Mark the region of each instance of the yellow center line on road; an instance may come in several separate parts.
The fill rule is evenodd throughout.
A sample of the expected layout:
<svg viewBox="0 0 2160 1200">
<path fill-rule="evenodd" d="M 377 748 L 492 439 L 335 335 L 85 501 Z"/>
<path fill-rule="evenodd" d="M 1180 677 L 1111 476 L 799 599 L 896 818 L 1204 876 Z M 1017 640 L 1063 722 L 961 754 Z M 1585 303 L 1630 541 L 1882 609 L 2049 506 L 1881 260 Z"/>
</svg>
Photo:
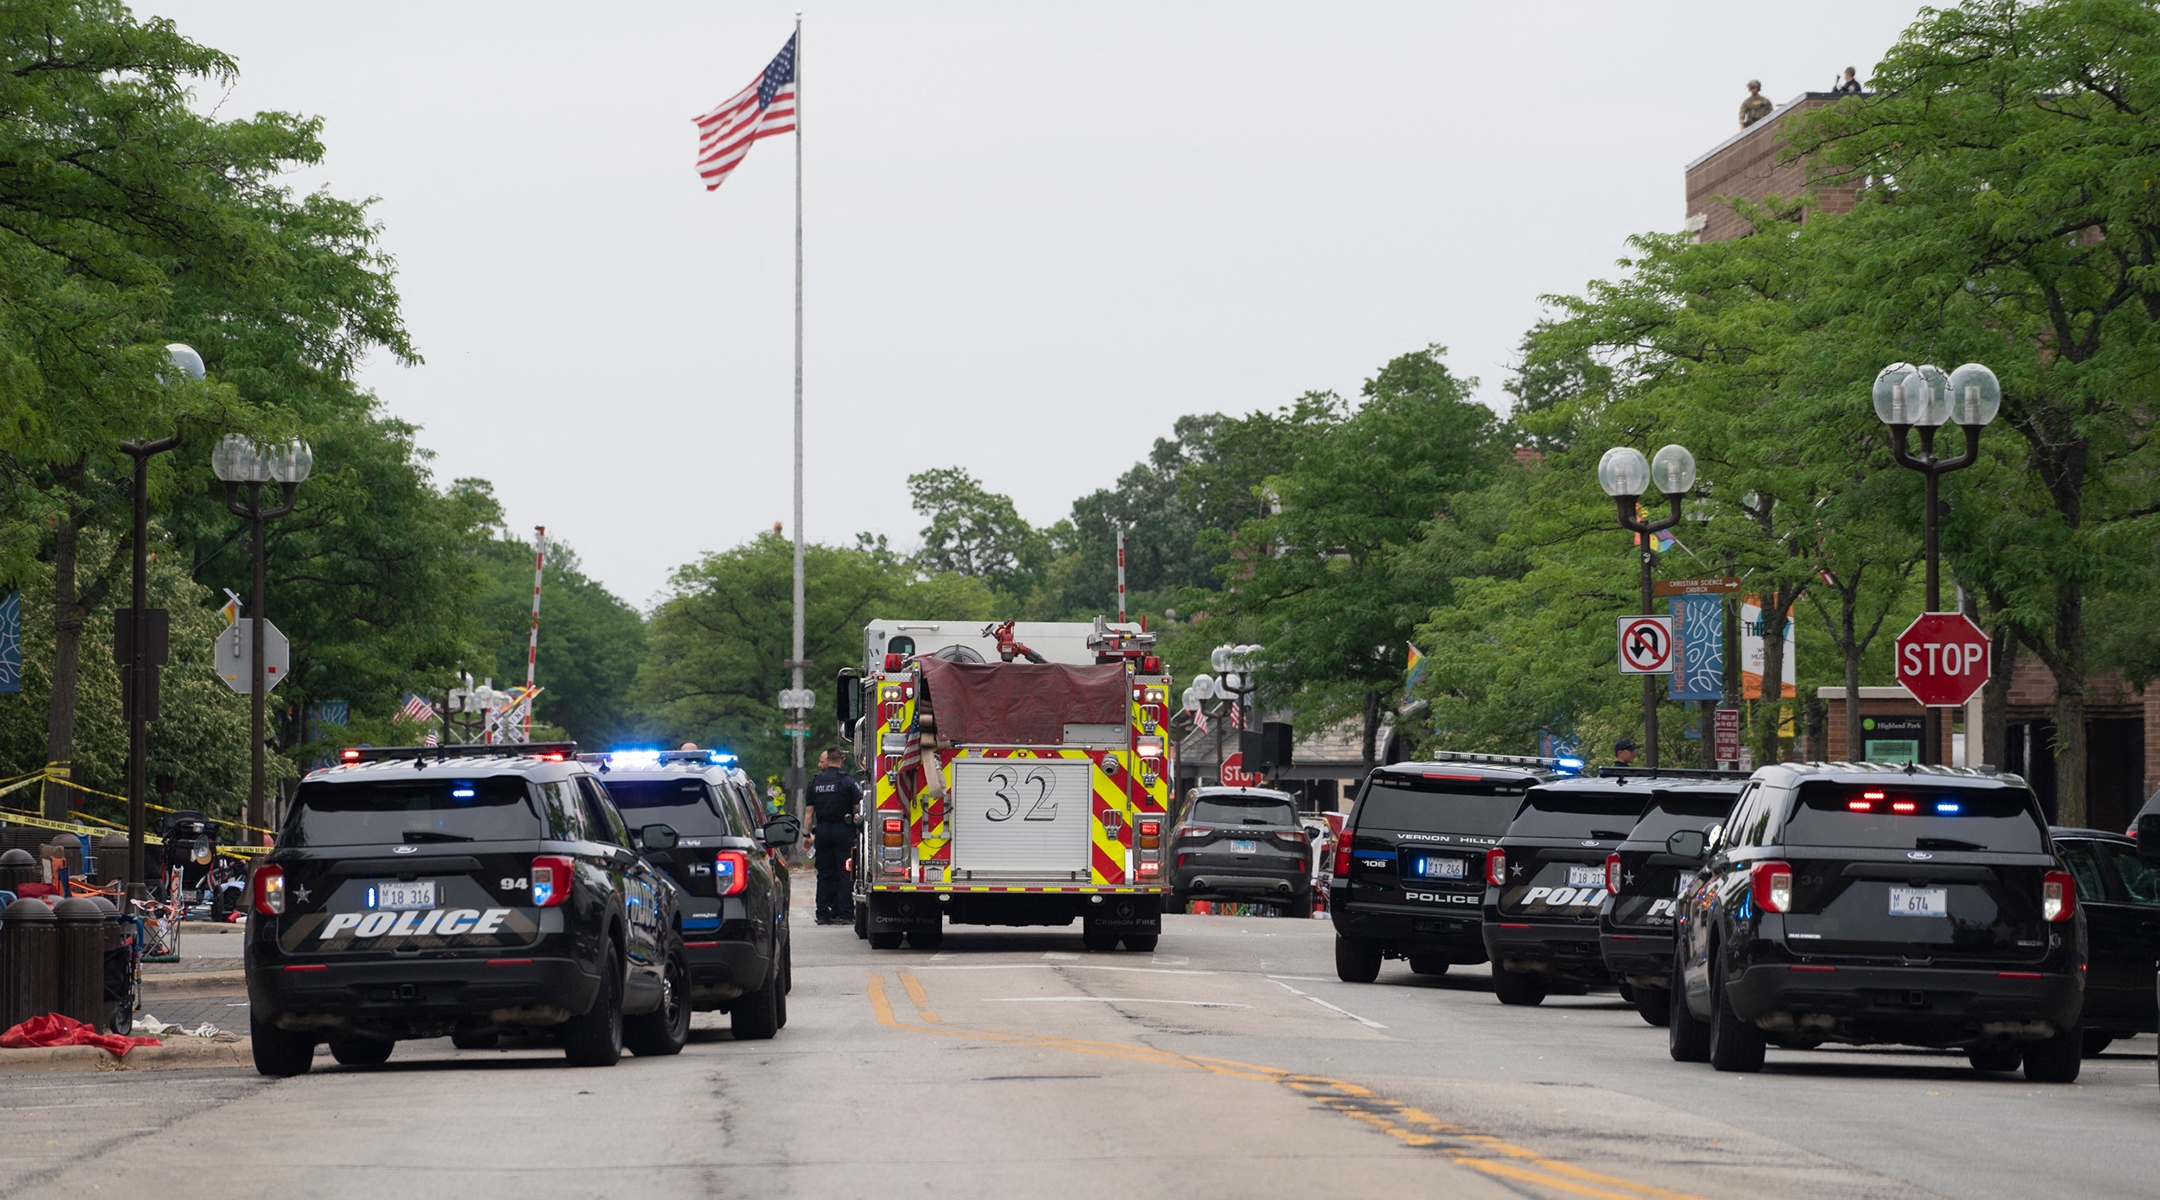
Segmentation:
<svg viewBox="0 0 2160 1200">
<path fill-rule="evenodd" d="M 907 1024 L 894 1013 L 881 974 L 871 973 L 866 991 L 879 1024 L 910 1032 L 1000 1043 L 1064 1049 L 1079 1053 L 1192 1069 L 1283 1086 L 1322 1107 L 1370 1126 L 1408 1146 L 1444 1152 L 1455 1164 L 1498 1178 L 1600 1200 L 1702 1200 L 1694 1195 L 1584 1169 L 1489 1135 L 1475 1133 L 1353 1083 L 1261 1065 L 1167 1051 L 1138 1045 L 950 1026 L 927 1011 L 928 998 L 918 978 L 904 971 L 897 974 L 922 1019 L 941 1028 Z"/>
</svg>

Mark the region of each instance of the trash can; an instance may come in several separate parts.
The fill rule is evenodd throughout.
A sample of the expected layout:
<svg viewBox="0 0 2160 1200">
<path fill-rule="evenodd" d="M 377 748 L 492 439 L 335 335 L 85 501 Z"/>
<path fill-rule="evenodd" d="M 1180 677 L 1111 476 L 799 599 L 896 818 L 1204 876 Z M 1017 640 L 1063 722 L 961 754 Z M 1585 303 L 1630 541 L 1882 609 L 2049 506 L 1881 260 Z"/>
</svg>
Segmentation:
<svg viewBox="0 0 2160 1200">
<path fill-rule="evenodd" d="M 105 1002 L 105 941 L 110 922 L 95 900 L 84 896 L 62 900 L 51 910 L 57 926 L 57 1012 L 105 1031 L 110 1014 Z"/>
<path fill-rule="evenodd" d="M 19 899 L 0 912 L 0 1029 L 14 1026 L 31 1017 L 54 1011 L 58 1004 L 58 982 L 56 958 L 57 925 L 52 909 L 40 899 Z"/>
<path fill-rule="evenodd" d="M 99 883 L 122 881 L 124 891 L 124 883 L 133 881 L 127 880 L 130 846 L 130 840 L 125 834 L 111 833 L 98 840 L 96 851 L 98 867 L 97 876 Z"/>
</svg>

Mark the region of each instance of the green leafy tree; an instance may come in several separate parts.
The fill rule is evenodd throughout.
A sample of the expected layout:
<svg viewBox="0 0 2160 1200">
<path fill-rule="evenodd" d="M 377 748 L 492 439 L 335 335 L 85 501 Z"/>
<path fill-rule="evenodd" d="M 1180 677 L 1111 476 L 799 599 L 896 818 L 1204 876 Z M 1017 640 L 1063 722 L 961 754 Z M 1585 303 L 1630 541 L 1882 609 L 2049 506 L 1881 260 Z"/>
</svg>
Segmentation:
<svg viewBox="0 0 2160 1200">
<path fill-rule="evenodd" d="M 630 709 L 629 695 L 645 653 L 645 626 L 637 611 L 582 572 L 576 553 L 568 544 L 549 539 L 544 576 L 535 677 L 544 689 L 535 707 L 535 718 L 561 729 L 571 739 L 595 748 L 636 738 L 641 731 Z M 477 604 L 487 668 L 501 686 L 523 683 L 531 624 L 533 546 L 497 528 L 481 546 L 490 584 Z M 479 487 L 478 481 L 460 481 L 464 486 Z"/>
<path fill-rule="evenodd" d="M 1039 582 L 1050 555 L 1049 539 L 1020 516 L 1010 497 L 988 491 L 962 467 L 934 469 L 908 477 L 912 507 L 929 522 L 922 531 L 923 546 L 915 556 L 916 565 L 926 574 L 948 573 L 983 580 L 992 590 L 1017 602 L 1024 601 Z"/>
</svg>

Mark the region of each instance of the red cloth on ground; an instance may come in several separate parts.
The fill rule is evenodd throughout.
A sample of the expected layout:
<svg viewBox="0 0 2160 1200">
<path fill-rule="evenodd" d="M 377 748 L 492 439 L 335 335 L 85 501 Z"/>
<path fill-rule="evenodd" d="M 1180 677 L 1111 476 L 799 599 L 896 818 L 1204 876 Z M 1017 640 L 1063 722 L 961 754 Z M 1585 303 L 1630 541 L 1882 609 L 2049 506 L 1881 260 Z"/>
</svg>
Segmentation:
<svg viewBox="0 0 2160 1200">
<path fill-rule="evenodd" d="M 43 899 L 57 896 L 60 890 L 53 885 L 35 881 L 20 883 L 13 889 L 19 898 L 32 898 Z"/>
<path fill-rule="evenodd" d="M 158 1039 L 97 1033 L 92 1026 L 62 1014 L 48 1013 L 32 1017 L 0 1033 L 0 1048 L 55 1047 L 90 1044 L 122 1058 L 132 1047 L 161 1044 Z"/>
</svg>

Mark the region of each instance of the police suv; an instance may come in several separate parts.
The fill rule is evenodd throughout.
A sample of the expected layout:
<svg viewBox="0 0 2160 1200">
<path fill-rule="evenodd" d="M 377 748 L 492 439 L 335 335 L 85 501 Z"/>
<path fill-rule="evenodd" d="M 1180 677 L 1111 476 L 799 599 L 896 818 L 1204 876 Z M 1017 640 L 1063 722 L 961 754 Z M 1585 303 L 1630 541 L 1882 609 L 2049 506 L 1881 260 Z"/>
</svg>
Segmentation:
<svg viewBox="0 0 2160 1200">
<path fill-rule="evenodd" d="M 672 848 L 648 847 L 645 858 L 668 874 L 680 888 L 682 943 L 688 961 L 691 1006 L 698 1011 L 727 1011 L 737 1040 L 768 1039 L 787 1022 L 786 996 L 792 982 L 789 928 L 790 878 L 776 852 L 797 842 L 800 829 L 792 816 L 764 817 L 751 781 L 725 752 L 691 749 L 676 751 L 637 750 L 578 756 L 601 772 L 607 792 L 629 823 L 665 823 L 678 837 Z"/>
<path fill-rule="evenodd" d="M 1531 789 L 1501 839 L 1486 855 L 1481 937 L 1491 960 L 1495 997 L 1507 1005 L 1540 1005 L 1554 983 L 1585 985 L 1610 981 L 1600 950 L 1597 918 L 1606 896 L 1606 857 L 1627 837 L 1651 797 L 1652 785 L 1623 776 L 1556 780 Z"/>
<path fill-rule="evenodd" d="M 1705 834 L 1728 818 L 1745 777 L 1736 772 L 1698 771 L 1658 772 L 1645 768 L 1637 772 L 1654 782 L 1654 790 L 1629 834 L 1605 860 L 1605 899 L 1598 914 L 1598 934 L 1604 965 L 1616 981 L 1629 985 L 1637 1012 L 1652 1026 L 1664 1026 L 1670 1012 L 1669 982 L 1673 951 L 1672 931 L 1680 893 L 1700 866 L 1698 859 L 1672 853 L 1666 845 L 1672 835 L 1685 829 Z M 1627 773 L 1629 768 L 1607 768 L 1600 775 Z"/>
<path fill-rule="evenodd" d="M 575 1065 L 613 1065 L 625 1047 L 640 1055 L 676 1054 L 687 1040 L 691 989 L 676 885 L 645 856 L 675 847 L 676 833 L 664 823 L 629 828 L 590 767 L 576 760 L 574 743 L 350 749 L 339 765 L 312 772 L 300 784 L 274 850 L 253 872 L 244 952 L 254 1060 L 262 1075 L 305 1074 L 321 1041 L 343 1065 L 377 1065 L 387 1060 L 397 1040 L 450 1036 L 464 1049 L 491 1045 L 499 1032 L 549 1032 Z"/>
<path fill-rule="evenodd" d="M 1531 786 L 1557 777 L 1558 760 L 1480 754 L 1439 754 L 1430 761 L 1391 764 L 1375 769 L 1363 783 L 1337 847 L 1329 896 L 1330 916 L 1335 929 L 1337 977 L 1347 982 L 1373 983 L 1385 957 L 1406 958 L 1414 974 L 1441 975 L 1452 965 L 1485 962 L 1480 910 L 1487 850 L 1496 845 Z"/>
</svg>

